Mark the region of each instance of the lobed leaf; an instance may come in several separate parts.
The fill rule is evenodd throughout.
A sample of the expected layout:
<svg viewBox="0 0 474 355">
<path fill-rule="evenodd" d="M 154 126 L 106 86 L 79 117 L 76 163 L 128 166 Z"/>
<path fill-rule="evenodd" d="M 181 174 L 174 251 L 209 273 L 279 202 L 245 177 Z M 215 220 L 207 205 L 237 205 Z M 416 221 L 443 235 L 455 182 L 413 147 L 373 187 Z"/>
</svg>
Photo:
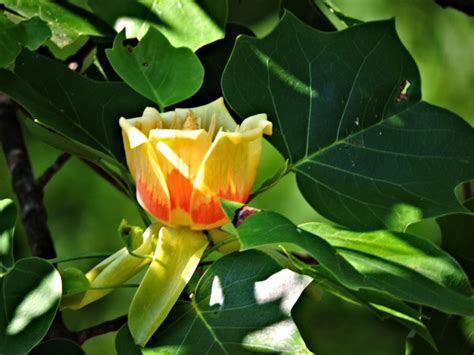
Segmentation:
<svg viewBox="0 0 474 355">
<path fill-rule="evenodd" d="M 289 161 L 289 170 L 296 172 L 298 186 L 306 199 L 318 212 L 338 223 L 360 230 L 386 228 L 403 231 L 408 224 L 421 219 L 465 210 L 455 198 L 454 189 L 459 183 L 474 177 L 473 128 L 453 113 L 421 101 L 419 74 L 415 63 L 398 38 L 393 21 L 383 21 L 368 23 L 335 33 L 323 33 L 307 26 L 287 12 L 273 32 L 262 40 L 243 36 L 238 39 L 223 75 L 222 86 L 226 99 L 232 108 L 242 116 L 265 111 L 274 123 L 274 133 L 269 139 Z"/>
</svg>

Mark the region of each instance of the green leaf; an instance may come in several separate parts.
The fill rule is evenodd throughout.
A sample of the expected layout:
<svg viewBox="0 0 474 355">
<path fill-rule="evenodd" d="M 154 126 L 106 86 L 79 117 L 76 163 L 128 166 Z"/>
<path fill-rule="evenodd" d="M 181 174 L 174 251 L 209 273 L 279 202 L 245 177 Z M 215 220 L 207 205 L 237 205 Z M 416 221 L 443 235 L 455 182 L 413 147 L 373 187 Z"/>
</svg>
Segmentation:
<svg viewBox="0 0 474 355">
<path fill-rule="evenodd" d="M 143 352 L 147 354 L 169 353 L 178 354 L 192 354 L 198 351 L 205 353 L 250 353 L 260 351 L 284 353 L 309 353 L 291 317 L 291 309 L 308 283 L 308 279 L 281 267 L 272 257 L 260 251 L 246 251 L 248 252 L 230 254 L 220 259 L 207 270 L 199 282 L 190 302 L 181 301 L 176 304 L 163 326 L 159 328 Z M 128 337 L 126 329 L 120 332 L 116 343 L 122 346 Z"/>
<path fill-rule="evenodd" d="M 0 276 L 11 267 L 12 267 L 14 263 L 13 252 L 13 238 L 17 216 L 17 210 L 15 205 L 13 201 L 9 199 L 0 200 Z"/>
<path fill-rule="evenodd" d="M 51 264 L 40 258 L 27 258 L 17 262 L 12 270 L 0 279 L 1 288 L 0 299 L 0 354 L 13 355 L 26 353 L 44 337 L 52 322 L 58 307 L 62 291 L 60 275 Z"/>
<path fill-rule="evenodd" d="M 93 149 L 97 157 L 105 157 L 112 161 L 116 160 L 120 162 L 124 161 L 123 145 L 118 121 L 121 116 L 130 117 L 141 115 L 145 106 L 152 104 L 148 100 L 137 94 L 124 83 L 95 81 L 88 79 L 60 64 L 35 53 L 24 51 L 17 59 L 14 73 L 0 69 L 0 90 L 22 105 L 35 119 L 70 139 L 78 142 Z"/>
<path fill-rule="evenodd" d="M 474 315 L 474 299 L 469 281 L 463 270 L 453 258 L 430 242 L 424 239 L 409 234 L 386 231 L 378 231 L 362 233 L 350 231 L 322 223 L 309 223 L 299 226 L 309 232 L 319 236 L 331 244 L 337 252 L 364 276 L 365 282 L 364 287 L 384 291 L 399 299 L 429 306 L 451 314 Z"/>
<path fill-rule="evenodd" d="M 73 342 L 69 340 L 65 339 L 52 339 L 41 343 L 36 346 L 32 350 L 28 355 L 54 355 L 58 354 L 77 355 L 85 355 L 84 349 L 83 351 L 80 346 Z"/>
<path fill-rule="evenodd" d="M 51 32 L 47 24 L 36 17 L 32 18 L 29 20 L 20 22 L 16 24 L 12 22 L 2 14 L 0 14 L 0 68 L 6 68 L 12 65 L 19 54 L 20 54 L 22 47 L 26 47 L 31 50 L 35 50 L 51 36 Z"/>
<path fill-rule="evenodd" d="M 325 217 L 355 229 L 376 229 L 385 227 L 401 231 L 409 224 L 421 219 L 464 210 L 454 195 L 454 189 L 457 184 L 474 176 L 473 152 L 474 140 L 473 128 L 453 113 L 420 101 L 420 79 L 415 63 L 398 38 L 393 21 L 372 22 L 335 33 L 323 33 L 305 25 L 287 12 L 276 29 L 262 40 L 246 37 L 239 38 L 223 75 L 222 86 L 227 102 L 242 117 L 261 112 L 267 113 L 274 124 L 274 133 L 269 139 L 289 161 L 289 169 L 296 173 L 298 186 L 309 203 Z"/>
<path fill-rule="evenodd" d="M 229 0 L 229 5 L 228 22 L 241 25 L 250 29 L 253 33 L 259 37 L 263 37 L 272 31 L 274 27 L 278 24 L 280 18 L 281 8 L 281 0 L 262 0 L 258 1 L 248 0 Z"/>
<path fill-rule="evenodd" d="M 202 84 L 204 75 L 204 69 L 196 55 L 189 48 L 174 48 L 158 30 L 151 28 L 135 48 L 124 43 L 126 38 L 124 31 L 118 34 L 114 41 L 113 48 L 105 51 L 112 66 L 119 76 L 130 86 L 139 93 L 155 102 L 162 108 L 184 100 L 197 92 Z"/>
<path fill-rule="evenodd" d="M 441 247 L 455 257 L 467 272 L 471 279 L 474 279 L 474 237 L 473 233 L 474 229 L 474 214 L 465 213 L 467 214 L 453 214 L 440 217 L 436 220 L 439 225 L 442 234 Z"/>
<path fill-rule="evenodd" d="M 88 2 L 95 14 L 119 31 L 126 27 L 127 38 L 142 38 L 151 27 L 158 29 L 169 41 L 175 47 L 188 47 L 193 51 L 207 44 L 222 38 L 225 34 L 224 30 L 227 14 L 227 1 L 203 0 L 143 0 L 131 2 L 127 0 L 96 0 Z"/>
<path fill-rule="evenodd" d="M 52 32 L 51 40 L 60 48 L 64 47 L 74 42 L 80 35 L 89 35 L 96 36 L 111 35 L 111 30 L 88 12 L 72 4 L 64 2 L 29 0 L 1 0 L 7 9 L 12 10 L 24 17 L 28 19 L 37 16 L 48 24 Z"/>
</svg>

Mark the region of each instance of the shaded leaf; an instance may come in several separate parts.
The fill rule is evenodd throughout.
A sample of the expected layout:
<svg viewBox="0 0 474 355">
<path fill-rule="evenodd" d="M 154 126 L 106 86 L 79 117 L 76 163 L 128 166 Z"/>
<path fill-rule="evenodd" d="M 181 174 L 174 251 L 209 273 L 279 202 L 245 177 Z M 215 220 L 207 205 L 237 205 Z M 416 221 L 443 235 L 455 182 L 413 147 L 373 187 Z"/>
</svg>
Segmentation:
<svg viewBox="0 0 474 355">
<path fill-rule="evenodd" d="M 356 229 L 375 229 L 383 227 L 401 230 L 414 221 L 447 213 L 464 211 L 453 192 L 456 185 L 474 176 L 473 153 L 474 129 L 453 113 L 420 101 L 419 76 L 415 63 L 398 38 L 393 21 L 384 21 L 369 23 L 335 33 L 323 33 L 306 26 L 287 12 L 276 29 L 262 40 L 246 37 L 239 38 L 224 73 L 222 83 L 224 94 L 231 107 L 243 117 L 260 112 L 266 112 L 274 123 L 274 133 L 269 139 L 289 161 L 289 168 L 296 173 L 299 188 L 310 204 L 327 218 Z"/>
<path fill-rule="evenodd" d="M 47 24 L 42 21 L 38 18 L 34 17 L 29 20 L 20 22 L 16 24 L 7 19 L 3 14 L 0 14 L 0 68 L 6 68 L 12 65 L 19 54 L 23 46 L 31 50 L 35 50 L 51 36 L 51 32 Z"/>
<path fill-rule="evenodd" d="M 41 343 L 36 346 L 32 350 L 28 355 L 61 355 L 65 354 L 70 355 L 85 355 L 85 353 L 78 344 L 66 339 L 52 339 Z"/>
<path fill-rule="evenodd" d="M 211 0 L 149 0 L 143 0 L 131 2 L 127 0 L 96 0 L 88 2 L 95 14 L 119 31 L 125 27 L 127 38 L 141 38 L 146 34 L 150 27 L 156 27 L 169 41 L 174 47 L 188 47 L 193 51 L 207 44 L 224 37 L 224 30 L 227 13 L 227 2 Z"/>
<path fill-rule="evenodd" d="M 441 248 L 442 248 L 457 258 L 457 259 L 467 272 L 471 279 L 474 279 L 474 214 L 464 213 L 466 214 L 453 214 L 440 217 L 436 220 L 441 230 L 442 237 L 441 244 Z"/>
<path fill-rule="evenodd" d="M 40 258 L 29 258 L 18 261 L 14 266 L 0 281 L 1 286 L 0 301 L 0 354 L 13 355 L 26 353 L 43 338 L 50 326 L 56 313 L 60 300 L 62 291 L 60 275 L 51 264 Z"/>
<path fill-rule="evenodd" d="M 95 81 L 86 78 L 70 70 L 65 66 L 35 53 L 24 51 L 17 59 L 14 73 L 4 70 L 0 70 L 0 90 L 22 105 L 35 119 L 67 137 L 93 149 L 97 157 L 106 157 L 113 161 L 124 162 L 123 145 L 118 121 L 121 116 L 130 117 L 141 115 L 145 106 L 152 104 L 148 100 L 137 94 L 124 83 Z"/>
<path fill-rule="evenodd" d="M 189 48 L 174 48 L 158 30 L 151 28 L 135 48 L 125 44 L 125 35 L 124 31 L 118 34 L 114 41 L 113 48 L 105 51 L 113 68 L 127 84 L 139 93 L 153 101 L 162 108 L 181 101 L 193 95 L 202 85 L 204 74 L 204 69 L 196 55 Z"/>
<path fill-rule="evenodd" d="M 17 218 L 17 209 L 13 201 L 9 199 L 0 200 L 0 276 L 11 267 L 12 267 L 14 263 L 13 252 L 13 238 L 16 220 Z"/>
<path fill-rule="evenodd" d="M 181 301 L 176 304 L 163 326 L 159 328 L 143 352 L 147 354 L 170 353 L 193 354 L 197 351 L 204 353 L 250 353 L 258 351 L 296 353 L 309 353 L 291 317 L 291 309 L 308 283 L 308 279 L 281 267 L 273 258 L 260 251 L 249 251 L 247 252 L 230 254 L 220 259 L 207 270 L 201 279 L 190 302 Z M 122 344 L 127 335 L 123 330 L 121 341 L 117 340 L 117 344 Z"/>
<path fill-rule="evenodd" d="M 51 40 L 60 48 L 64 47 L 72 43 L 82 35 L 91 35 L 96 36 L 111 35 L 111 30 L 101 22 L 94 18 L 91 14 L 76 6 L 67 2 L 29 0 L 1 0 L 5 7 L 16 12 L 27 19 L 37 16 L 48 24 L 52 32 Z"/>
</svg>

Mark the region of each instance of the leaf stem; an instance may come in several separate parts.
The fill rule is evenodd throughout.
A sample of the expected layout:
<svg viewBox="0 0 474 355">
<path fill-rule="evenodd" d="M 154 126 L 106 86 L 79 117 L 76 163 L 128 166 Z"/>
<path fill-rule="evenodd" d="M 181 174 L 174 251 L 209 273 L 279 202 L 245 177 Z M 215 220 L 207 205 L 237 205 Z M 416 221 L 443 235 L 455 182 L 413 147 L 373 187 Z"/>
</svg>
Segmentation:
<svg viewBox="0 0 474 355">
<path fill-rule="evenodd" d="M 47 261 L 53 264 L 57 264 L 67 262 L 86 259 L 95 258 L 104 258 L 108 257 L 114 253 L 95 253 L 83 255 L 66 257 L 57 257 L 52 259 L 48 259 Z"/>
</svg>

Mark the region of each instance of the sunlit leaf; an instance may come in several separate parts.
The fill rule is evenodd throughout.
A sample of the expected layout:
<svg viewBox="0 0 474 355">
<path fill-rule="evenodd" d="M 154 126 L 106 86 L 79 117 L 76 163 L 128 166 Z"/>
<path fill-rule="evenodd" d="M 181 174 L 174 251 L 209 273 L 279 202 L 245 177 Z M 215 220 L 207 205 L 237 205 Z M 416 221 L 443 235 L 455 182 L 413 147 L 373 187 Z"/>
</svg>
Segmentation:
<svg viewBox="0 0 474 355">
<path fill-rule="evenodd" d="M 130 2 L 129 0 L 96 0 L 88 2 L 95 14 L 120 32 L 124 27 L 128 38 L 140 38 L 144 36 L 151 26 L 163 33 L 174 47 L 187 47 L 194 51 L 198 48 L 224 37 L 224 30 L 227 12 L 227 1 L 203 0 L 143 0 Z"/>
<path fill-rule="evenodd" d="M 56 269 L 49 263 L 42 259 L 36 258 L 29 258 L 18 261 L 14 266 L 0 281 L 1 286 L 0 301 L 0 354 L 15 355 L 26 353 L 43 338 L 50 326 L 56 313 L 61 297 L 62 289 L 60 276 Z"/>
<path fill-rule="evenodd" d="M 135 48 L 125 44 L 125 35 L 124 31 L 118 34 L 114 42 L 113 48 L 106 50 L 107 56 L 114 69 L 123 80 L 136 91 L 158 104 L 162 108 L 181 101 L 191 96 L 198 90 L 202 83 L 204 75 L 204 70 L 197 56 L 189 48 L 174 48 L 158 30 L 151 28 Z"/>
<path fill-rule="evenodd" d="M 131 89 L 124 83 L 96 81 L 88 79 L 58 63 L 35 53 L 24 51 L 17 59 L 14 73 L 6 70 L 0 70 L 0 90 L 22 105 L 37 120 L 65 136 L 95 150 L 98 157 L 107 157 L 112 160 L 123 162 L 124 158 L 123 145 L 118 121 L 121 116 L 130 117 L 141 115 L 144 108 L 152 103 L 141 96 Z"/>
<path fill-rule="evenodd" d="M 20 54 L 22 47 L 26 47 L 31 50 L 35 50 L 51 36 L 51 32 L 48 26 L 42 21 L 38 17 L 34 17 L 29 20 L 16 24 L 12 22 L 0 13 L 0 68 L 6 68 L 13 64 L 17 56 Z"/>
<path fill-rule="evenodd" d="M 222 258 L 211 266 L 202 277 L 190 302 L 182 301 L 178 302 L 163 325 L 155 334 L 143 352 L 147 354 L 170 353 L 176 354 L 215 353 L 250 353 L 258 351 L 302 354 L 309 353 L 291 317 L 291 309 L 308 283 L 310 278 L 301 276 L 287 269 L 283 269 L 273 258 L 259 251 L 250 251 L 242 253 L 233 253 Z M 131 341 L 124 328 L 120 333 L 116 343 L 123 347 L 126 340 Z M 117 347 L 119 354 L 123 354 Z"/>
<path fill-rule="evenodd" d="M 466 122 L 451 112 L 420 101 L 420 79 L 415 63 L 398 38 L 393 21 L 383 21 L 364 24 L 336 33 L 323 33 L 305 25 L 287 12 L 276 29 L 264 39 L 242 37 L 238 39 L 222 80 L 224 94 L 231 107 L 243 117 L 260 112 L 266 112 L 274 124 L 274 133 L 269 139 L 289 161 L 289 169 L 296 173 L 299 188 L 309 203 L 323 215 L 341 224 L 358 229 L 376 229 L 385 227 L 402 231 L 408 224 L 421 219 L 464 210 L 455 197 L 454 189 L 457 184 L 474 176 L 473 150 L 469 147 L 474 146 L 474 131 Z"/>
<path fill-rule="evenodd" d="M 28 19 L 37 16 L 48 24 L 52 32 L 51 40 L 60 48 L 68 45 L 75 41 L 80 35 L 91 35 L 96 36 L 111 35 L 111 31 L 106 25 L 94 18 L 91 14 L 76 6 L 67 2 L 36 0 L 1 0 L 5 7 L 15 12 Z"/>
<path fill-rule="evenodd" d="M 464 272 L 456 261 L 429 241 L 409 234 L 386 231 L 378 231 L 363 233 L 349 231 L 322 223 L 309 223 L 297 227 L 285 218 L 275 213 L 266 211 L 248 216 L 237 229 L 243 250 L 271 244 L 278 245 L 293 244 L 307 251 L 320 264 L 316 265 L 306 265 L 308 274 L 322 271 L 350 289 L 372 289 L 384 291 L 398 299 L 426 305 L 448 313 L 467 315 L 474 315 L 474 300 L 469 282 Z"/>
<path fill-rule="evenodd" d="M 0 275 L 6 271 L 12 266 L 14 262 L 13 255 L 13 237 L 17 215 L 17 210 L 15 205 L 13 201 L 9 199 L 0 200 Z"/>
</svg>

